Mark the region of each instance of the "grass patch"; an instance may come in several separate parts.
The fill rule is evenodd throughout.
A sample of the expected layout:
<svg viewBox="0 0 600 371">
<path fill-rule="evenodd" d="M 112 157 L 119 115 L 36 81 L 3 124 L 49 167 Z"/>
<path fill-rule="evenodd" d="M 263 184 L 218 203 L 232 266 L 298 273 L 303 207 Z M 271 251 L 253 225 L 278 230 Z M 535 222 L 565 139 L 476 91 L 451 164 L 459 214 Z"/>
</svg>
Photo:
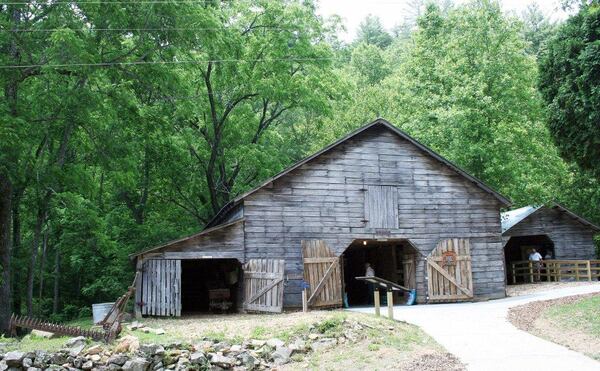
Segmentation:
<svg viewBox="0 0 600 371">
<path fill-rule="evenodd" d="M 553 306 L 545 311 L 543 315 L 547 318 L 557 323 L 562 327 L 568 329 L 578 329 L 592 336 L 600 337 L 600 317 L 599 313 L 600 303 L 600 296 L 594 296 L 571 303 Z"/>
<path fill-rule="evenodd" d="M 268 331 L 265 327 L 261 326 L 256 326 L 252 331 L 250 335 L 252 339 L 264 339 L 268 333 Z"/>
<path fill-rule="evenodd" d="M 26 335 L 20 339 L 0 337 L 0 343 L 4 343 L 6 351 L 17 350 L 27 352 L 41 349 L 49 351 L 57 351 L 65 347 L 65 343 L 68 341 L 69 337 L 61 337 L 49 339 L 31 335 Z"/>
<path fill-rule="evenodd" d="M 343 324 L 346 317 L 347 316 L 338 314 L 319 323 L 318 323 L 316 328 L 318 332 L 326 336 L 331 337 L 338 336 L 343 330 Z"/>
</svg>

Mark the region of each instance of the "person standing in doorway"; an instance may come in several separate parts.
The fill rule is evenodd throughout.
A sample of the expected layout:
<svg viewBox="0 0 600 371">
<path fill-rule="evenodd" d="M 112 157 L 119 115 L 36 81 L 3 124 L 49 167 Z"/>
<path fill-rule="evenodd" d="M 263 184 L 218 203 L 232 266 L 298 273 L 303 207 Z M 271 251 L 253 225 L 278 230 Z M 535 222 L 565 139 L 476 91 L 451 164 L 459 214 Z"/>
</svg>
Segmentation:
<svg viewBox="0 0 600 371">
<path fill-rule="evenodd" d="M 531 261 L 533 266 L 534 276 L 534 281 L 539 282 L 540 280 L 542 258 L 541 254 L 534 249 L 532 249 L 530 254 L 529 257 L 529 261 Z"/>
<path fill-rule="evenodd" d="M 366 282 L 367 284 L 368 300 L 368 304 L 371 305 L 374 303 L 374 284 L 370 282 Z M 375 277 L 375 272 L 373 268 L 369 262 L 365 262 L 365 276 L 368 277 Z"/>
</svg>

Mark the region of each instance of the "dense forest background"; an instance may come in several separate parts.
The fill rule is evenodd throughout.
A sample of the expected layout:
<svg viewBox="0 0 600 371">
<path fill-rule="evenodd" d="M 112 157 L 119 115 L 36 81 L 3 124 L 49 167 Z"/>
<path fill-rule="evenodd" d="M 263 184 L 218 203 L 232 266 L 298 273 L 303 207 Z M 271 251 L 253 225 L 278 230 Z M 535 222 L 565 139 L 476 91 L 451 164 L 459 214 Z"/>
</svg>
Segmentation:
<svg viewBox="0 0 600 371">
<path fill-rule="evenodd" d="M 596 222 L 600 222 L 600 192 L 597 153 L 600 141 L 598 116 L 600 71 L 598 46 L 581 59 L 567 60 L 570 53 L 589 36 L 597 42 L 600 26 L 597 2 L 564 2 L 575 9 L 573 17 L 561 25 L 551 22 L 533 5 L 523 15 L 504 14 L 495 0 L 475 0 L 459 6 L 449 1 L 412 1 L 394 29 L 386 31 L 376 17 L 366 16 L 353 43 L 344 43 L 335 36 L 342 25 L 340 20 L 319 18 L 314 1 L 241 0 L 157 1 L 13 1 L 0 3 L 0 82 L 4 96 L 0 102 L 0 317 L 11 311 L 63 320 L 90 314 L 90 303 L 110 301 L 121 295 L 134 275 L 128 254 L 197 231 L 230 199 L 346 133 L 378 117 L 383 117 L 512 199 L 516 207 L 555 200 Z M 577 63 L 587 64 L 587 79 L 575 74 Z M 580 95 L 587 92 L 591 99 L 583 102 Z"/>
</svg>

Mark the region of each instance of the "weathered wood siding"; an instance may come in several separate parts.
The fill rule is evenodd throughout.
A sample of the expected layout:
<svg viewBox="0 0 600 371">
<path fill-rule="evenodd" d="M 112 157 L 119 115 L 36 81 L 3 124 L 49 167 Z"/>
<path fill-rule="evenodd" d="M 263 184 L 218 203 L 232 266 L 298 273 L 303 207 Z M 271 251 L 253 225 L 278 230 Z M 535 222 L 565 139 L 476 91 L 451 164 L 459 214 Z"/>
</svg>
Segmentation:
<svg viewBox="0 0 600 371">
<path fill-rule="evenodd" d="M 246 258 L 286 259 L 286 273 L 287 279 L 284 306 L 300 305 L 301 295 L 302 263 L 301 240 L 317 239 L 325 241 L 339 256 L 354 239 L 384 238 L 409 239 L 423 255 L 417 259 L 417 286 L 421 301 L 426 290 L 423 259 L 442 238 L 469 238 L 471 245 L 474 292 L 476 297 L 501 297 L 505 295 L 504 269 L 500 220 L 500 201 L 402 138 L 381 127 L 373 127 L 367 130 L 245 198 L 244 205 Z M 398 228 L 390 229 L 370 228 L 365 216 L 365 191 L 368 186 L 389 186 L 398 188 Z"/>
<path fill-rule="evenodd" d="M 237 259 L 241 262 L 245 262 L 244 245 L 244 234 L 243 219 L 230 225 L 210 232 L 206 234 L 183 240 L 172 244 L 158 251 L 154 252 L 148 255 L 153 258 L 182 259 L 233 258 Z"/>
<path fill-rule="evenodd" d="M 503 238 L 505 244 L 512 236 L 546 235 L 553 241 L 556 259 L 595 259 L 594 235 L 595 231 L 587 225 L 582 223 L 566 213 L 556 208 L 543 207 L 508 230 L 504 233 Z"/>
</svg>

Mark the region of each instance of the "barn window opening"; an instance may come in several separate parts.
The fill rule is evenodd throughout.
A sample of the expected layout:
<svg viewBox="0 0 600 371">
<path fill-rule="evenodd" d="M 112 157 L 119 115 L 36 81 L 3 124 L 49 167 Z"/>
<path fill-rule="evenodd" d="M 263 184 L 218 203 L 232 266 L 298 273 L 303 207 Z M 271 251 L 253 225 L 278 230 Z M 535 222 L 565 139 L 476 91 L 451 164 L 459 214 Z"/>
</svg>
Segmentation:
<svg viewBox="0 0 600 371">
<path fill-rule="evenodd" d="M 522 261 L 527 261 L 533 248 L 545 259 L 555 259 L 554 242 L 546 235 L 530 235 L 528 236 L 519 236 L 511 237 L 504 247 L 505 262 L 506 266 L 507 281 L 508 285 L 513 283 L 512 273 L 511 269 L 512 263 Z M 524 283 L 526 278 L 526 277 L 518 275 L 514 278 L 516 278 L 517 283 Z M 544 281 L 546 278 L 543 274 L 541 278 Z"/>
<path fill-rule="evenodd" d="M 368 186 L 365 193 L 364 206 L 365 221 L 368 227 L 372 228 L 391 229 L 398 229 L 398 194 L 397 187 L 393 186 Z"/>
<path fill-rule="evenodd" d="M 238 260 L 234 259 L 196 259 L 192 260 L 183 260 L 181 264 L 181 289 L 182 313 L 188 315 L 202 313 L 228 313 L 235 312 L 240 305 L 241 295 L 240 291 L 242 273 L 241 266 Z"/>
<path fill-rule="evenodd" d="M 419 253 L 407 240 L 392 240 L 386 241 L 368 240 L 356 240 L 346 249 L 342 256 L 345 301 L 350 306 L 365 306 L 373 303 L 372 291 L 364 281 L 355 280 L 355 277 L 366 276 L 366 262 L 370 265 L 376 276 L 399 284 L 410 289 L 416 288 L 416 263 Z M 405 293 L 394 292 L 394 303 L 402 303 L 406 301 Z M 385 301 L 385 295 L 381 296 Z"/>
</svg>

